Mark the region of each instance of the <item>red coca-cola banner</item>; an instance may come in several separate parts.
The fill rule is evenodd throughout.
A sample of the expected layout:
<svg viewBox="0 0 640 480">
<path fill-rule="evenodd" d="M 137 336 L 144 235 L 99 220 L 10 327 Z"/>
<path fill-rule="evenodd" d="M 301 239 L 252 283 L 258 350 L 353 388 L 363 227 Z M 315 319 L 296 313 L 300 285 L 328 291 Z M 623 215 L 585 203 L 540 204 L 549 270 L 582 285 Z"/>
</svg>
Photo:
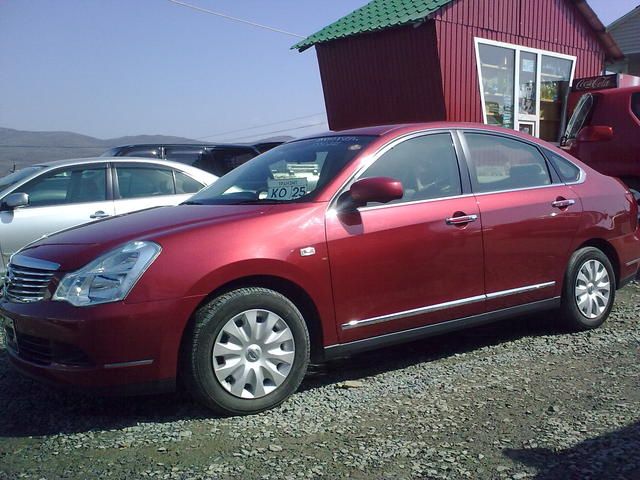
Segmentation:
<svg viewBox="0 0 640 480">
<path fill-rule="evenodd" d="M 574 92 L 615 88 L 618 88 L 618 75 L 615 74 L 600 76 L 583 78 L 574 80 L 572 88 Z"/>
</svg>

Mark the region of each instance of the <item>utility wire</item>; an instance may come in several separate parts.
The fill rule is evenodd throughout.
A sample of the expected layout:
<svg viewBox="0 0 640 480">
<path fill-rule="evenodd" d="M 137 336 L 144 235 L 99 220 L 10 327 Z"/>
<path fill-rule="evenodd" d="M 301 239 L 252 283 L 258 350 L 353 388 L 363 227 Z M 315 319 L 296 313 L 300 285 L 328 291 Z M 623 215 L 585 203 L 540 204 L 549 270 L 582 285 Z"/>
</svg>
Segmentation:
<svg viewBox="0 0 640 480">
<path fill-rule="evenodd" d="M 300 120 L 312 117 L 319 115 L 325 115 L 324 112 L 317 113 L 288 119 L 249 127 L 238 129 L 215 133 L 210 135 L 195 138 L 198 140 L 209 138 L 217 136 L 230 134 L 234 133 L 243 132 L 260 128 L 265 127 L 287 123 L 291 121 Z"/>
<path fill-rule="evenodd" d="M 324 125 L 325 123 L 324 121 L 322 122 L 314 123 L 292 128 L 285 129 L 267 132 L 259 133 L 254 134 L 241 137 L 236 137 L 226 141 L 235 141 L 253 137 L 258 136 L 268 135 L 278 133 L 288 132 L 290 131 L 303 129 L 315 126 Z"/>
<path fill-rule="evenodd" d="M 168 0 L 169 2 L 188 8 L 205 13 L 217 16 L 230 20 L 241 23 L 247 24 L 252 26 L 287 35 L 303 39 L 307 37 L 301 35 L 290 32 L 272 27 L 231 16 L 221 13 L 210 10 L 185 3 L 180 1 L 174 0 Z"/>
</svg>

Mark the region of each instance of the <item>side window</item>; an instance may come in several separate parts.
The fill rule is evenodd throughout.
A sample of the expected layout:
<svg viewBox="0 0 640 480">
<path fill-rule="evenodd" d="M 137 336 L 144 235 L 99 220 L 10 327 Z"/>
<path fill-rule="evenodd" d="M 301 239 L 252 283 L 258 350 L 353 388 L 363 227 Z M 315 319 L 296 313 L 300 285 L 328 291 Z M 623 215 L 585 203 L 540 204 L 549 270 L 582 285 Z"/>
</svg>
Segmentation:
<svg viewBox="0 0 640 480">
<path fill-rule="evenodd" d="M 178 171 L 174 171 L 175 176 L 176 192 L 178 194 L 183 194 L 194 193 L 198 191 L 204 187 L 204 185 L 194 179 L 183 173 Z"/>
<path fill-rule="evenodd" d="M 173 172 L 167 169 L 144 167 L 117 167 L 116 168 L 120 198 L 124 199 L 176 194 L 173 179 Z"/>
<path fill-rule="evenodd" d="M 200 161 L 200 160 L 205 149 L 199 147 L 179 146 L 174 147 L 165 147 L 165 159 L 190 165 L 192 165 Z"/>
<path fill-rule="evenodd" d="M 97 202 L 106 200 L 106 173 L 105 168 L 94 168 L 80 169 L 76 168 L 57 171 L 42 175 L 20 188 L 20 192 L 29 194 L 29 206 L 35 207 L 76 203 Z"/>
<path fill-rule="evenodd" d="M 460 195 L 462 191 L 459 169 L 452 139 L 450 133 L 442 133 L 422 136 L 407 140 L 395 146 L 383 155 L 362 174 L 359 178 L 376 177 L 382 176 L 394 178 L 401 181 L 404 189 L 404 197 L 389 203 L 404 203 L 414 201 L 433 199 Z"/>
<path fill-rule="evenodd" d="M 562 181 L 566 183 L 569 183 L 578 181 L 580 177 L 580 169 L 568 160 L 557 154 L 549 150 L 545 150 L 545 154 L 559 175 Z"/>
<path fill-rule="evenodd" d="M 631 98 L 631 107 L 633 112 L 639 121 L 640 119 L 640 93 L 634 93 Z"/>
<path fill-rule="evenodd" d="M 551 184 L 551 177 L 545 160 L 541 153 L 533 146 L 520 141 L 495 135 L 487 134 L 465 133 L 470 155 L 470 174 L 473 188 L 476 193 L 483 193 L 542 186 Z"/>
</svg>

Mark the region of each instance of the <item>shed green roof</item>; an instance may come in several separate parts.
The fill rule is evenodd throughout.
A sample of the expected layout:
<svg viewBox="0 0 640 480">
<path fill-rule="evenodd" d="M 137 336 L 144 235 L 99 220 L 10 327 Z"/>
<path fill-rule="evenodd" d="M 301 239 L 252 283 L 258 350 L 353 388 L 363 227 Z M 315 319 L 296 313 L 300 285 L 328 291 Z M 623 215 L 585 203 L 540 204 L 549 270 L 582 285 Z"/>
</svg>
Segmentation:
<svg viewBox="0 0 640 480">
<path fill-rule="evenodd" d="M 313 45 L 359 34 L 394 27 L 421 20 L 453 1 L 454 0 L 374 0 L 315 33 L 293 46 L 292 49 L 305 50 Z"/>
</svg>

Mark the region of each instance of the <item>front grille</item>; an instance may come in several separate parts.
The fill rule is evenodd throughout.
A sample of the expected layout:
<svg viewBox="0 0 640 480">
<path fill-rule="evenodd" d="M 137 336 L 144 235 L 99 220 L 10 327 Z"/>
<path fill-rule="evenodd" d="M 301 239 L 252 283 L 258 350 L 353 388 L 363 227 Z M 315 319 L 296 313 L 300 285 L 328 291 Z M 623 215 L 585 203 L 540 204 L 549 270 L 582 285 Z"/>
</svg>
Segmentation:
<svg viewBox="0 0 640 480">
<path fill-rule="evenodd" d="M 45 296 L 50 282 L 59 266 L 53 263 L 22 256 L 14 256 L 8 266 L 3 288 L 4 295 L 9 301 L 21 303 L 27 303 L 41 301 Z"/>
</svg>

